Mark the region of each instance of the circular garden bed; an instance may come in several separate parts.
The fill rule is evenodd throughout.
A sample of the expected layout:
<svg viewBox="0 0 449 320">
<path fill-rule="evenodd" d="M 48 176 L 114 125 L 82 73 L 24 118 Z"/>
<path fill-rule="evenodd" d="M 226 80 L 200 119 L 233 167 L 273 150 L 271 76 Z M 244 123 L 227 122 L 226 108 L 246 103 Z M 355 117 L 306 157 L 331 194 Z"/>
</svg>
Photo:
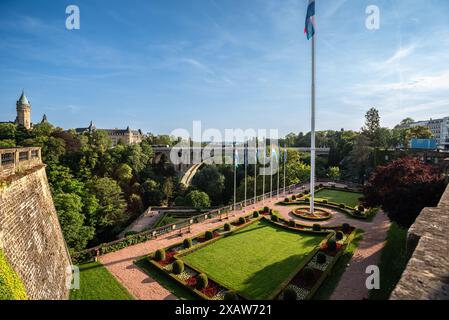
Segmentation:
<svg viewBox="0 0 449 320">
<path fill-rule="evenodd" d="M 332 214 L 330 210 L 315 207 L 314 212 L 310 214 L 310 207 L 308 206 L 302 206 L 292 211 L 294 215 L 303 219 L 317 221 L 322 221 L 327 220 L 332 218 Z"/>
</svg>

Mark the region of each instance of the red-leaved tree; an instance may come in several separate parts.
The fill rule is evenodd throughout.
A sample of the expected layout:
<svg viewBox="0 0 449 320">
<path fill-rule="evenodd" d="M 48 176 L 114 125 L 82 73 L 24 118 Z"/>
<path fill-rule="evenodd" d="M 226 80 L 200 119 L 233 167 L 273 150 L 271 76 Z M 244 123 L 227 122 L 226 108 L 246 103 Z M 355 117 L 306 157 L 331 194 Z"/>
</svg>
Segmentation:
<svg viewBox="0 0 449 320">
<path fill-rule="evenodd" d="M 396 222 L 400 225 L 407 228 L 411 226 L 423 208 L 437 205 L 445 188 L 445 184 L 440 171 L 437 167 L 424 163 L 418 159 L 407 157 L 392 162 L 385 166 L 380 166 L 375 169 L 370 178 L 367 185 L 364 189 L 364 196 L 362 201 L 365 206 L 374 207 L 380 206 L 388 215 L 391 220 Z"/>
</svg>

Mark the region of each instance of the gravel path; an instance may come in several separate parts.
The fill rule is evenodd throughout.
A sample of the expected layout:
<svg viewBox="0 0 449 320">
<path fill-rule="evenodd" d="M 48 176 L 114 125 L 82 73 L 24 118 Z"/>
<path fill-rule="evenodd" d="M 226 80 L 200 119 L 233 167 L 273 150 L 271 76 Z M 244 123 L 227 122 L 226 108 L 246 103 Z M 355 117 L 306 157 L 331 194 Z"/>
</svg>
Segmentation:
<svg viewBox="0 0 449 320">
<path fill-rule="evenodd" d="M 159 249 L 181 241 L 185 238 L 189 238 L 226 223 L 215 218 L 191 226 L 191 232 L 179 237 L 178 231 L 163 235 L 156 239 L 122 249 L 99 257 L 99 261 L 123 284 L 134 297 L 145 300 L 167 300 L 176 299 L 176 297 L 154 280 L 134 265 L 133 261 L 144 255 Z M 340 213 L 334 213 L 333 218 L 320 224 L 325 225 L 338 225 L 346 222 L 354 226 L 365 230 L 364 236 L 348 267 L 330 299 L 341 299 L 360 300 L 368 296 L 368 291 L 365 286 L 366 273 L 365 275 L 366 266 L 379 263 L 379 255 L 384 243 L 389 225 L 388 218 L 380 211 L 371 223 L 349 218 L 345 215 Z M 231 220 L 250 213 L 256 208 L 267 206 L 279 210 L 280 214 L 286 218 L 300 220 L 290 214 L 292 207 L 274 205 L 281 199 L 274 199 L 259 202 L 256 206 L 250 206 L 242 210 L 231 212 L 229 216 Z M 307 224 L 311 223 L 301 220 L 301 222 Z"/>
</svg>

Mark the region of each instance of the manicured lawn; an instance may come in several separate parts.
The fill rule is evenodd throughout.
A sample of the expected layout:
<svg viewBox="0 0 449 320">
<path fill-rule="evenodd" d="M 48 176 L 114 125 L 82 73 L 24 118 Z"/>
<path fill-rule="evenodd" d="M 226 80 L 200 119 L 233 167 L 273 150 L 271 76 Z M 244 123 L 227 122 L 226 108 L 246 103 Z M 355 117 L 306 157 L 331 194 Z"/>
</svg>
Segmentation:
<svg viewBox="0 0 449 320">
<path fill-rule="evenodd" d="M 131 294 L 111 275 L 107 269 L 98 262 L 85 264 L 80 266 L 80 290 L 71 290 L 70 297 L 71 300 L 132 300 L 133 298 Z"/>
<path fill-rule="evenodd" d="M 321 286 L 318 290 L 313 297 L 313 300 L 328 300 L 336 288 L 339 282 L 341 277 L 345 271 L 348 265 L 360 242 L 363 238 L 363 230 L 357 228 L 356 233 L 354 238 L 351 243 L 347 246 L 346 250 L 334 266 L 325 282 Z"/>
<path fill-rule="evenodd" d="M 386 243 L 385 247 L 382 250 L 379 267 L 380 271 L 380 290 L 370 290 L 369 298 L 375 300 L 387 300 L 400 278 L 408 262 L 409 258 L 406 253 L 406 249 L 407 229 L 399 227 L 396 223 L 392 223 L 388 232 Z"/>
<path fill-rule="evenodd" d="M 219 240 L 182 258 L 188 264 L 205 273 L 218 282 L 250 299 L 266 299 L 295 271 L 308 255 L 326 237 L 322 235 L 311 235 L 301 234 L 275 226 L 265 221 L 261 220 L 250 225 L 225 238 Z"/>
<path fill-rule="evenodd" d="M 358 199 L 363 196 L 362 195 L 361 193 L 341 191 L 342 190 L 336 190 L 324 189 L 320 191 L 318 191 L 315 195 L 316 197 L 320 199 L 327 199 L 329 202 L 342 203 L 346 204 L 348 206 L 354 207 L 358 205 L 359 204 L 359 200 Z"/>
</svg>

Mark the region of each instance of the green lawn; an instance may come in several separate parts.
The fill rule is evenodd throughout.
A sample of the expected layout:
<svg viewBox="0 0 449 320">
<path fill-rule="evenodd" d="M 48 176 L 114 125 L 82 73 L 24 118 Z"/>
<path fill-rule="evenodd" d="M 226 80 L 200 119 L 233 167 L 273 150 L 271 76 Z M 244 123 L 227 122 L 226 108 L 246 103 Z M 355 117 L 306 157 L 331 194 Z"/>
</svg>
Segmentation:
<svg viewBox="0 0 449 320">
<path fill-rule="evenodd" d="M 370 290 L 370 294 L 369 298 L 375 300 L 387 300 L 400 278 L 408 262 L 409 257 L 407 256 L 406 251 L 407 229 L 402 228 L 395 223 L 392 223 L 388 232 L 386 243 L 385 247 L 382 250 L 379 267 L 380 271 L 380 290 Z"/>
<path fill-rule="evenodd" d="M 133 298 L 131 294 L 111 275 L 107 269 L 98 262 L 85 264 L 80 266 L 80 290 L 71 290 L 70 297 L 71 300 L 132 300 Z"/>
<path fill-rule="evenodd" d="M 327 199 L 329 202 L 342 203 L 346 204 L 348 206 L 354 207 L 358 205 L 359 201 L 358 199 L 363 196 L 362 195 L 361 193 L 352 192 L 348 192 L 339 190 L 324 189 L 319 191 L 314 195 L 319 199 Z"/>
<path fill-rule="evenodd" d="M 311 251 L 324 239 L 325 235 L 306 235 L 284 229 L 273 225 L 268 222 L 261 220 L 250 225 L 238 231 L 232 235 L 219 240 L 182 258 L 187 263 L 199 270 L 206 273 L 218 282 L 250 299 L 267 299 L 304 260 Z"/>
</svg>

